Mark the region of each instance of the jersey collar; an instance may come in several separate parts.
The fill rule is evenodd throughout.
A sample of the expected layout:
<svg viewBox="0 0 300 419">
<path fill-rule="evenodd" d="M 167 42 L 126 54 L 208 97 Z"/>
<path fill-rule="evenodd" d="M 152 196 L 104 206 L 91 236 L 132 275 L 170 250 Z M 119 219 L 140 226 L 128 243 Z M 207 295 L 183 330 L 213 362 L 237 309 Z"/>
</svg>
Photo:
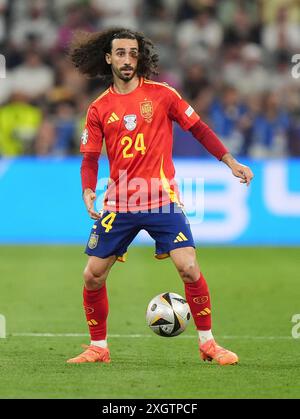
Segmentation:
<svg viewBox="0 0 300 419">
<path fill-rule="evenodd" d="M 139 83 L 137 87 L 131 92 L 126 94 L 122 94 L 118 93 L 114 90 L 113 84 L 111 84 L 110 88 L 109 86 L 109 90 L 112 94 L 121 96 L 125 96 L 133 93 L 144 84 L 144 77 L 140 77 Z"/>
</svg>

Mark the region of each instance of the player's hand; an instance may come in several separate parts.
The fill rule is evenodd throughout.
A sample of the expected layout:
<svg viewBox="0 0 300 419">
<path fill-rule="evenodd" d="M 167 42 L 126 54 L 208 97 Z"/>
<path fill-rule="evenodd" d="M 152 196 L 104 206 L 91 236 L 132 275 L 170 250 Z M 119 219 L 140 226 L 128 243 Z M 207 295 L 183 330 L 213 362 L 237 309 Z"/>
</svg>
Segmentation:
<svg viewBox="0 0 300 419">
<path fill-rule="evenodd" d="M 85 189 L 83 195 L 83 199 L 86 206 L 87 210 L 89 214 L 92 219 L 97 220 L 101 218 L 101 217 L 100 213 L 96 212 L 94 208 L 94 204 L 96 199 L 96 195 L 94 191 L 90 189 Z"/>
<path fill-rule="evenodd" d="M 253 173 L 249 167 L 245 165 L 241 164 L 237 162 L 237 163 L 232 166 L 234 167 L 231 167 L 233 175 L 241 179 L 240 182 L 240 183 L 244 183 L 248 185 L 249 187 L 250 183 L 254 176 Z"/>
<path fill-rule="evenodd" d="M 230 153 L 228 153 L 223 156 L 222 161 L 229 166 L 232 171 L 233 175 L 241 179 L 239 183 L 247 184 L 248 187 L 254 176 L 253 172 L 252 171 L 248 166 L 241 164 L 232 157 Z"/>
</svg>

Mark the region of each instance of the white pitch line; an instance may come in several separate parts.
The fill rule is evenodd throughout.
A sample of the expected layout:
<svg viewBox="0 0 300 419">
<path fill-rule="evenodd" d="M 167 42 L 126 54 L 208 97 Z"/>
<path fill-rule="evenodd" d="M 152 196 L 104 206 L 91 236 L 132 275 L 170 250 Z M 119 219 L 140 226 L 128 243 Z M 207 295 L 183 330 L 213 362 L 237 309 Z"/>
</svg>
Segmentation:
<svg viewBox="0 0 300 419">
<path fill-rule="evenodd" d="M 90 335 L 86 333 L 33 333 L 30 332 L 26 333 L 11 333 L 7 336 L 18 337 L 87 337 Z M 240 336 L 230 336 L 227 335 L 223 336 L 219 336 L 216 338 L 221 339 L 236 340 L 240 339 L 245 340 L 291 340 L 294 338 L 290 336 L 252 336 L 248 335 Z M 110 338 L 151 338 L 155 337 L 154 335 L 134 334 L 112 334 L 107 336 Z M 183 334 L 180 338 L 187 338 L 187 339 L 191 338 L 195 339 L 197 335 L 187 335 Z"/>
</svg>

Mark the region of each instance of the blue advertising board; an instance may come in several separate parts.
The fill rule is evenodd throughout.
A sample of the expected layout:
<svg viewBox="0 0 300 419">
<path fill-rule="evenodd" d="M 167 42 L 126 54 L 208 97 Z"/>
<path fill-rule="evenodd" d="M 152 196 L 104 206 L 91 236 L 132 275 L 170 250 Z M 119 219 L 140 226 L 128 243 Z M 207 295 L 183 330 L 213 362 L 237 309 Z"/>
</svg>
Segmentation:
<svg viewBox="0 0 300 419">
<path fill-rule="evenodd" d="M 242 161 L 253 169 L 255 177 L 250 187 L 240 184 L 238 179 L 233 177 L 226 165 L 210 159 L 175 159 L 176 178 L 196 242 L 206 244 L 252 245 L 300 245 L 300 160 Z M 29 158 L 5 159 L 0 160 L 0 243 L 85 243 L 88 237 L 92 221 L 88 216 L 81 197 L 80 172 L 80 157 L 63 159 L 57 158 Z M 100 162 L 98 189 L 97 210 L 101 209 L 103 199 L 104 185 L 103 178 L 109 178 L 109 168 L 107 158 L 101 157 Z M 152 244 L 152 240 L 145 232 L 141 232 L 133 243 L 140 244 Z"/>
</svg>

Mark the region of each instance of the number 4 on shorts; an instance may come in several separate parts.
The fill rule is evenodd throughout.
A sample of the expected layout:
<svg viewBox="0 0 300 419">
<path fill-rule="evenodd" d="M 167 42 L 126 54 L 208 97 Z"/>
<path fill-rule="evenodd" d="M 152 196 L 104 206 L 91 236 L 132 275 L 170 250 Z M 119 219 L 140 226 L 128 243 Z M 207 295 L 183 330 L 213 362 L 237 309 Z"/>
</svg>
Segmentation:
<svg viewBox="0 0 300 419">
<path fill-rule="evenodd" d="M 105 229 L 106 234 L 108 232 L 112 229 L 112 223 L 114 222 L 116 215 L 116 213 L 112 212 L 102 219 L 101 224 Z"/>
</svg>

